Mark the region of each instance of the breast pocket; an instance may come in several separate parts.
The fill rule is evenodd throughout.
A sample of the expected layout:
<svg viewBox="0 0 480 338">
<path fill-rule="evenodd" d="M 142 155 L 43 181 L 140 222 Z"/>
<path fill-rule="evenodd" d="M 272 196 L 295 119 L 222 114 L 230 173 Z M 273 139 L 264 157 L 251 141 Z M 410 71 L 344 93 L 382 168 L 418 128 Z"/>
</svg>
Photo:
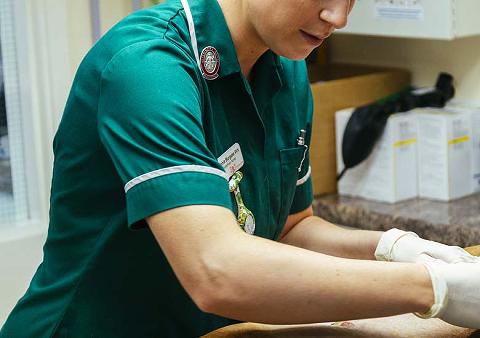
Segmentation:
<svg viewBox="0 0 480 338">
<path fill-rule="evenodd" d="M 299 176 L 299 169 L 306 149 L 302 147 L 294 147 L 296 148 L 291 148 L 280 150 L 281 176 L 281 187 L 280 191 L 281 195 L 280 202 L 281 200 L 280 211 L 278 221 L 278 226 L 282 228 L 285 223 L 289 213 L 295 194 L 297 181 Z"/>
</svg>

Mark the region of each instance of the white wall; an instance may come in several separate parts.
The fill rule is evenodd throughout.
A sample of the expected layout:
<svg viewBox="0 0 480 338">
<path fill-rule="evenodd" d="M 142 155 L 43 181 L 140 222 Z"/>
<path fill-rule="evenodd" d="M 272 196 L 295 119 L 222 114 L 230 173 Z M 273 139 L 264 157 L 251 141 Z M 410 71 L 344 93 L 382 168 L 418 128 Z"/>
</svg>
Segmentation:
<svg viewBox="0 0 480 338">
<path fill-rule="evenodd" d="M 92 33 L 90 15 L 90 0 L 76 0 L 67 2 L 68 16 L 68 28 L 70 39 L 70 58 L 72 78 L 81 61 L 92 45 Z M 125 16 L 132 11 L 132 0 L 99 0 L 101 29 L 104 34 L 108 29 Z"/>
<path fill-rule="evenodd" d="M 329 47 L 331 60 L 337 62 L 357 63 L 361 64 L 400 67 L 412 71 L 414 85 L 423 86 L 432 86 L 435 82 L 437 74 L 441 71 L 449 72 L 456 78 L 457 94 L 457 99 L 480 102 L 480 37 L 472 37 L 459 39 L 451 41 L 443 41 L 399 38 L 368 37 L 364 36 L 344 35 L 339 34 L 331 38 Z"/>
<path fill-rule="evenodd" d="M 90 9 L 89 5 L 90 1 L 86 0 L 77 0 L 73 1 L 68 1 L 67 6 L 67 16 L 69 37 L 70 63 L 72 78 L 83 57 L 88 51 L 92 43 L 92 33 L 90 15 Z"/>
</svg>

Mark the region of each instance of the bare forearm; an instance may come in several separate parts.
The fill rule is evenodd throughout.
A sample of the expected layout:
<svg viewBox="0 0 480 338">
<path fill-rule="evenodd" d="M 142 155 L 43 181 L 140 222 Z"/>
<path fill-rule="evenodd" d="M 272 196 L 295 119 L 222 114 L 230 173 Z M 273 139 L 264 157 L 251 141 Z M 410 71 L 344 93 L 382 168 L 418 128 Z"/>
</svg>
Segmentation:
<svg viewBox="0 0 480 338">
<path fill-rule="evenodd" d="M 223 316 L 245 321 L 279 324 L 298 324 L 386 316 L 417 311 L 426 312 L 433 303 L 432 285 L 427 271 L 422 265 L 353 260 L 330 256 L 246 234 L 240 229 L 232 212 L 226 208 L 204 205 L 171 209 L 146 220 L 182 285 L 200 309 Z"/>
<path fill-rule="evenodd" d="M 380 317 L 412 312 L 426 312 L 433 303 L 433 293 L 429 276 L 425 268 L 420 265 L 351 260 L 333 257 L 259 238 L 245 236 L 236 242 L 234 246 L 226 240 L 225 245 L 216 247 L 217 254 L 212 258 L 217 269 L 211 276 L 210 282 L 218 298 L 211 305 L 211 312 L 240 320 L 277 324 L 292 324 L 321 322 L 363 318 Z M 220 256 L 223 263 L 217 261 Z"/>
<path fill-rule="evenodd" d="M 280 239 L 280 242 L 317 252 L 338 257 L 357 259 L 374 260 L 374 252 L 383 232 L 344 229 L 315 216 L 311 216 L 303 220 L 293 227 L 284 237 Z"/>
</svg>

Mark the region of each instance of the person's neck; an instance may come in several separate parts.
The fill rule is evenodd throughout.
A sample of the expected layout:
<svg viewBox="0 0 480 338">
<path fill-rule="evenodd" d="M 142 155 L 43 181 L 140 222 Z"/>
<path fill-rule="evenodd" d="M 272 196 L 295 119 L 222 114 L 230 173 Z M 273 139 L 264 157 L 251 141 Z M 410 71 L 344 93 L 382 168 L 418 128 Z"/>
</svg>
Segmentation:
<svg viewBox="0 0 480 338">
<path fill-rule="evenodd" d="M 250 74 L 253 67 L 262 54 L 266 52 L 268 48 L 263 43 L 251 24 L 246 17 L 244 9 L 242 5 L 244 3 L 240 0 L 217 0 L 222 10 L 233 40 L 241 70 L 244 76 L 248 79 L 250 79 Z"/>
</svg>

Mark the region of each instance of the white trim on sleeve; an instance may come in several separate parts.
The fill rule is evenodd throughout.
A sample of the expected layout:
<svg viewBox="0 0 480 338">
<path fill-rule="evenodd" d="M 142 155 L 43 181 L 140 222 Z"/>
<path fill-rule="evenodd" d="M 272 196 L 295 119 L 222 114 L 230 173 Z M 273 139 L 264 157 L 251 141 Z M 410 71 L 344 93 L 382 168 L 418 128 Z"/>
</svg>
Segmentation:
<svg viewBox="0 0 480 338">
<path fill-rule="evenodd" d="M 189 172 L 205 173 L 219 176 L 227 180 L 227 176 L 226 173 L 218 169 L 210 167 L 197 165 L 184 165 L 180 166 L 177 166 L 161 169 L 146 173 L 135 178 L 129 181 L 124 187 L 125 193 L 126 193 L 135 186 L 146 181 L 162 176 L 178 173 Z"/>
<path fill-rule="evenodd" d="M 301 179 L 297 180 L 296 186 L 299 186 L 303 184 L 310 178 L 311 174 L 311 167 L 310 165 L 306 174 Z"/>
</svg>

